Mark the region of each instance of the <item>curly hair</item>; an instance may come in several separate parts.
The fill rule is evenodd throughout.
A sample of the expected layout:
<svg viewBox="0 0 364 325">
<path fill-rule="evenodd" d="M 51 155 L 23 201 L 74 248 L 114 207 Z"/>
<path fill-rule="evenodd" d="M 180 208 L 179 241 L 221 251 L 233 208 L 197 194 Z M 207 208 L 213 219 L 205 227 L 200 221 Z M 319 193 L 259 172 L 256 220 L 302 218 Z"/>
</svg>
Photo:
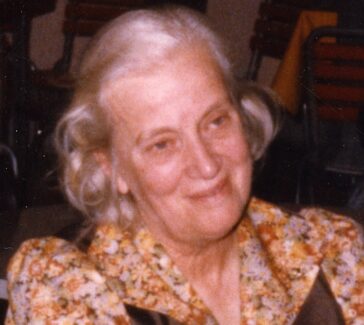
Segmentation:
<svg viewBox="0 0 364 325">
<path fill-rule="evenodd" d="M 106 84 L 131 72 L 143 72 L 161 62 L 177 49 L 199 45 L 207 49 L 220 68 L 227 84 L 239 106 L 242 123 L 247 134 L 251 153 L 254 159 L 260 158 L 276 131 L 276 121 L 272 113 L 277 105 L 268 93 L 256 86 L 236 83 L 233 77 L 231 65 L 225 46 L 204 16 L 189 9 L 178 7 L 170 7 L 160 9 L 132 11 L 117 18 L 101 29 L 93 39 L 85 52 L 81 65 L 73 98 L 69 108 L 57 125 L 55 136 L 55 142 L 60 161 L 62 173 L 61 179 L 64 190 L 71 204 L 95 222 L 116 222 L 126 227 L 134 220 L 134 203 L 131 195 L 122 195 L 116 190 L 115 177 L 101 168 L 96 153 L 103 152 L 111 163 L 111 174 L 116 170 L 114 153 L 111 142 L 111 114 L 106 113 L 104 96 Z"/>
</svg>

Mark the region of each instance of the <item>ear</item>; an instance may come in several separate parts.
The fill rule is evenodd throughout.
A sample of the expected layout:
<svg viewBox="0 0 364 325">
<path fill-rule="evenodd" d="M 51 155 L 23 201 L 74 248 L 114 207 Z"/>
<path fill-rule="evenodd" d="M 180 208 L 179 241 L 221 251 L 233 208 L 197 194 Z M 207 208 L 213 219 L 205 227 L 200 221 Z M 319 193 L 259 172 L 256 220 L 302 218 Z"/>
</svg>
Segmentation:
<svg viewBox="0 0 364 325">
<path fill-rule="evenodd" d="M 101 150 L 98 150 L 93 153 L 95 159 L 100 166 L 104 172 L 104 173 L 110 177 L 111 177 L 111 172 L 112 168 L 111 167 L 111 163 L 109 158 L 105 152 Z"/>
<path fill-rule="evenodd" d="M 104 151 L 100 150 L 97 151 L 93 153 L 96 160 L 99 164 L 100 166 L 103 170 L 110 178 L 113 177 L 112 172 L 112 164 L 109 157 L 108 156 Z M 125 180 L 121 175 L 117 175 L 117 188 L 121 194 L 127 194 L 129 191 L 129 186 L 128 186 L 126 181 Z"/>
</svg>

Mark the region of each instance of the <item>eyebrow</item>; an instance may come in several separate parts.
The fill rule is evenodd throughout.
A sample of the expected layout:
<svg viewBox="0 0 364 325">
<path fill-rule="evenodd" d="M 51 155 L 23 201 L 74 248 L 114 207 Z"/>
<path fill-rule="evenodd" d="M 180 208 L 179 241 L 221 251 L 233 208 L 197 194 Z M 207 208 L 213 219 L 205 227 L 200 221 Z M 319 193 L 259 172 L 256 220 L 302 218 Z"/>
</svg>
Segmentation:
<svg viewBox="0 0 364 325">
<path fill-rule="evenodd" d="M 136 140 L 136 144 L 139 145 L 150 138 L 170 132 L 174 132 L 174 130 L 172 128 L 168 127 L 162 127 L 160 128 L 154 129 L 143 132 L 137 136 Z"/>
<path fill-rule="evenodd" d="M 232 105 L 234 104 L 232 100 L 229 96 L 225 96 L 224 98 L 215 103 L 211 104 L 201 117 L 201 121 L 203 119 L 213 111 L 218 109 L 222 107 L 227 103 Z"/>
</svg>

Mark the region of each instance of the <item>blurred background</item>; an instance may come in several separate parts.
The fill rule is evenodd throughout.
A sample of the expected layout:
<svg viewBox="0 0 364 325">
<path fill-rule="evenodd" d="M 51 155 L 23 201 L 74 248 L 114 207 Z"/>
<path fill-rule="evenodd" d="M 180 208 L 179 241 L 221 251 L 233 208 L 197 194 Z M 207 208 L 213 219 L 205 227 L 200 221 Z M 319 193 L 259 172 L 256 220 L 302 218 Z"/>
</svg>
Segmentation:
<svg viewBox="0 0 364 325">
<path fill-rule="evenodd" d="M 364 130 L 364 116 L 362 112 L 364 105 L 364 0 L 317 0 L 129 0 L 0 0 L 0 297 L 6 297 L 1 279 L 5 278 L 5 268 L 9 258 L 23 240 L 30 237 L 55 234 L 80 220 L 80 215 L 67 204 L 60 190 L 57 175 L 57 164 L 52 142 L 54 126 L 71 98 L 75 75 L 83 51 L 92 36 L 101 26 L 114 17 L 127 11 L 165 3 L 181 4 L 199 10 L 209 17 L 230 47 L 236 78 L 242 81 L 252 81 L 273 89 L 281 103 L 282 127 L 265 156 L 256 164 L 253 188 L 253 195 L 296 210 L 307 205 L 317 205 L 350 215 L 362 222 L 364 203 Z M 6 303 L 0 302 L 0 324 Z"/>
</svg>

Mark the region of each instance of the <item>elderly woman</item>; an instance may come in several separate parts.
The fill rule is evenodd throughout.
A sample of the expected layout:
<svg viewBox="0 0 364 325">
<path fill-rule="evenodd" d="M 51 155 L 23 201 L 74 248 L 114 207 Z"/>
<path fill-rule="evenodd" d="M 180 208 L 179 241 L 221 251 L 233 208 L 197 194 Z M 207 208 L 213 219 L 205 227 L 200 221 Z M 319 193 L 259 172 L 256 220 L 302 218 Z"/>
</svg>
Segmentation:
<svg viewBox="0 0 364 325">
<path fill-rule="evenodd" d="M 238 86 L 233 79 L 230 65 L 221 42 L 202 16 L 183 8 L 132 11 L 116 19 L 99 32 L 86 52 L 80 70 L 76 91 L 70 108 L 58 125 L 57 143 L 64 169 L 63 183 L 70 202 L 94 221 L 95 229 L 91 243 L 85 253 L 64 240 L 53 238 L 34 239 L 23 244 L 10 263 L 8 276 L 10 303 L 7 324 L 130 324 L 133 317 L 130 306 L 160 313 L 185 324 L 290 324 L 295 323 L 316 324 L 301 315 L 312 298 L 312 288 L 317 288 L 328 301 L 324 315 L 315 315 L 316 319 L 328 317 L 337 323 L 364 324 L 364 273 L 363 240 L 356 224 L 345 218 L 324 211 L 308 210 L 294 216 L 275 206 L 250 197 L 252 162 L 260 157 L 276 129 L 274 121 L 269 112 L 269 96 L 248 86 Z"/>
</svg>

